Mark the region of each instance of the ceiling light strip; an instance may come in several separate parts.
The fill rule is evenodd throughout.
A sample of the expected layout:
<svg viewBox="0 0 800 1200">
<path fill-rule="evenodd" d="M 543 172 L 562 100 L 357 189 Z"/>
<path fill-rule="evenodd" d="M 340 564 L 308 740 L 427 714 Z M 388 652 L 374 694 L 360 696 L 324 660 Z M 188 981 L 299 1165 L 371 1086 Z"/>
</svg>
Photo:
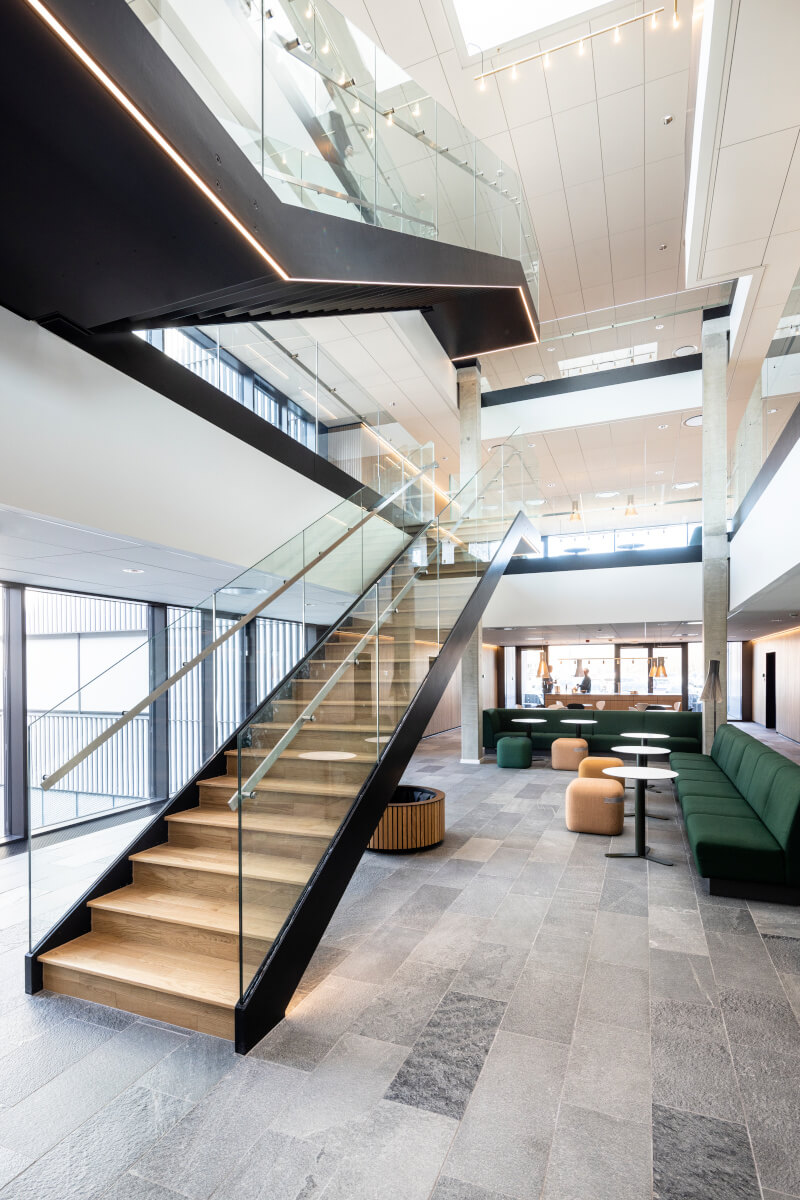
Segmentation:
<svg viewBox="0 0 800 1200">
<path fill-rule="evenodd" d="M 513 70 L 522 65 L 548 57 L 552 53 L 575 46 L 580 46 L 584 43 L 605 34 L 612 33 L 616 35 L 621 28 L 656 16 L 664 11 L 664 6 L 660 6 L 637 15 L 614 23 L 601 29 L 591 32 L 508 63 L 482 72 L 474 76 L 474 81 L 479 82 L 508 70 Z"/>
</svg>

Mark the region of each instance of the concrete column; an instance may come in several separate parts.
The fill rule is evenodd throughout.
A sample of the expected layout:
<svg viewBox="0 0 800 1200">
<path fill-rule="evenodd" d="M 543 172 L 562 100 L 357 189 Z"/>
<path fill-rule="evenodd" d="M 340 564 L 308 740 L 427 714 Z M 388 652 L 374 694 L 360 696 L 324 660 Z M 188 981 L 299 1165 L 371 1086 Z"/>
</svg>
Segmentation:
<svg viewBox="0 0 800 1200">
<path fill-rule="evenodd" d="M 719 660 L 723 698 L 717 704 L 717 727 L 727 721 L 727 628 L 728 594 L 727 485 L 727 408 L 728 318 L 715 318 L 702 324 L 703 435 L 702 439 L 703 537 L 703 655 L 705 676 L 711 659 Z M 714 705 L 705 701 L 702 716 L 703 752 L 709 754 L 714 735 Z"/>
<path fill-rule="evenodd" d="M 759 376 L 742 418 L 738 433 L 736 451 L 736 492 L 734 498 L 734 509 L 738 509 L 761 468 L 764 454 L 764 420 L 761 376 Z"/>
<path fill-rule="evenodd" d="M 461 732 L 462 738 L 461 761 L 465 763 L 480 763 L 483 754 L 482 735 L 481 673 L 482 624 L 479 623 L 463 654 L 461 662 Z M 460 480 L 462 488 L 480 468 L 482 455 L 481 429 L 480 363 L 476 360 L 471 364 L 457 369 L 457 388 L 460 419 Z"/>
</svg>

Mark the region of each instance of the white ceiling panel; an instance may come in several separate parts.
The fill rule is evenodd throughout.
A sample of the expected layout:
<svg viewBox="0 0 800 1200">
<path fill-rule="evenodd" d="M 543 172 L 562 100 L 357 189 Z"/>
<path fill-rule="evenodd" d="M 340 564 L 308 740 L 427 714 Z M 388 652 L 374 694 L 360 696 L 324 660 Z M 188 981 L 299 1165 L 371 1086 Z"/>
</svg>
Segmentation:
<svg viewBox="0 0 800 1200">
<path fill-rule="evenodd" d="M 739 5 L 733 58 L 726 100 L 722 139 L 723 146 L 759 137 L 797 123 L 800 110 L 800 73 L 798 69 L 798 47 L 800 43 L 800 5 L 786 0 L 757 0 L 757 3 Z M 765 79 L 769 79 L 769 88 L 762 87 Z"/>
<path fill-rule="evenodd" d="M 558 147 L 559 158 L 565 187 L 571 187 L 602 176 L 602 159 L 596 103 L 591 103 L 554 115 L 553 121 Z"/>
<path fill-rule="evenodd" d="M 555 113 L 594 101 L 596 97 L 593 49 L 593 43 L 588 43 L 585 47 L 585 52 L 581 56 L 576 50 L 559 53 L 551 57 L 550 64 L 543 72 L 551 112 Z M 547 38 L 542 41 L 542 49 L 565 40 L 559 36 Z M 588 24 L 578 26 L 574 33 L 570 30 L 570 36 L 576 36 L 588 30 Z"/>
<path fill-rule="evenodd" d="M 609 234 L 623 233 L 645 226 L 645 174 L 642 165 L 630 170 L 605 176 L 606 207 L 609 230 Z"/>
<path fill-rule="evenodd" d="M 731 245 L 769 237 L 797 140 L 796 128 L 782 130 L 754 140 L 725 147 L 720 150 L 714 186 L 714 201 L 707 237 L 707 249 L 712 251 Z"/>
<path fill-rule="evenodd" d="M 688 71 L 682 71 L 648 83 L 645 92 L 646 161 L 651 162 L 684 154 L 684 147 L 688 78 Z M 673 117 L 668 124 L 663 123 L 666 117 Z"/>
<path fill-rule="evenodd" d="M 629 277 L 631 270 L 638 275 L 644 274 L 645 266 L 645 228 L 635 228 L 623 233 L 613 234 L 610 240 L 612 271 L 615 280 Z"/>
<path fill-rule="evenodd" d="M 571 227 L 575 234 L 575 242 L 607 237 L 607 221 L 605 203 L 605 194 L 602 177 L 582 184 L 568 188 L 565 193 Z"/>
<path fill-rule="evenodd" d="M 644 30 L 642 22 L 620 30 L 618 43 L 612 33 L 595 38 L 593 42 L 597 97 L 607 96 L 642 84 L 644 80 L 644 40 L 654 32 Z M 592 19 L 592 30 L 612 25 L 615 17 L 619 19 L 637 15 L 637 7 L 631 4 L 622 6 L 600 17 Z"/>
<path fill-rule="evenodd" d="M 615 93 L 598 101 L 603 165 L 604 172 L 609 175 L 635 168 L 641 164 L 644 154 L 644 87 L 638 87 Z"/>
<path fill-rule="evenodd" d="M 522 174 L 529 197 L 533 197 L 563 188 L 564 183 L 552 119 L 548 118 L 512 129 L 512 139 L 519 168 Z"/>
<path fill-rule="evenodd" d="M 573 245 L 572 229 L 566 196 L 562 189 L 541 197 L 537 200 L 536 234 L 540 249 L 543 253 Z"/>
<path fill-rule="evenodd" d="M 646 218 L 648 224 L 664 222 L 674 218 L 674 214 L 682 209 L 685 184 L 685 163 L 683 154 L 649 163 L 645 169 L 645 198 Z"/>
<path fill-rule="evenodd" d="M 609 240 L 605 237 L 586 242 L 577 243 L 575 248 L 582 288 L 601 285 L 609 278 L 611 267 Z"/>
<path fill-rule="evenodd" d="M 372 13 L 372 20 L 381 43 L 392 46 L 391 57 L 403 68 L 434 56 L 437 51 L 420 0 L 404 0 L 402 5 L 381 7 Z"/>
</svg>

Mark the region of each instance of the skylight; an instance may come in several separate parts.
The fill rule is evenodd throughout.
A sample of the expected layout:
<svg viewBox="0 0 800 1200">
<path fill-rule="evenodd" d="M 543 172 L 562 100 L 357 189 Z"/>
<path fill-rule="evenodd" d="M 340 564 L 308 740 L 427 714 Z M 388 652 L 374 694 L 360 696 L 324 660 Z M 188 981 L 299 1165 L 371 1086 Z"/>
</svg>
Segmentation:
<svg viewBox="0 0 800 1200">
<path fill-rule="evenodd" d="M 585 0 L 528 0 L 527 4 L 516 0 L 494 0 L 490 5 L 484 0 L 452 0 L 459 21 L 466 46 L 469 51 L 479 50 L 486 51 L 566 20 L 598 6 Z"/>
<path fill-rule="evenodd" d="M 657 354 L 657 343 L 650 343 L 559 361 L 557 365 L 563 378 L 655 361 Z"/>
</svg>

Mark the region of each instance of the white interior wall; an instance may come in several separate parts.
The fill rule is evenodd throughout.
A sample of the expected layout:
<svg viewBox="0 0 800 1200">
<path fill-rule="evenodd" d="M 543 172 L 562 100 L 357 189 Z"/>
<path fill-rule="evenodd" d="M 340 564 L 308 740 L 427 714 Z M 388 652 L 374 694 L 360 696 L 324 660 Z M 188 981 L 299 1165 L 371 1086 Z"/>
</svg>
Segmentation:
<svg viewBox="0 0 800 1200">
<path fill-rule="evenodd" d="M 702 563 L 683 563 L 679 564 L 626 567 L 503 576 L 486 610 L 484 621 L 485 627 L 554 625 L 594 625 L 690 621 L 701 619 Z"/>
<path fill-rule="evenodd" d="M 338 496 L 36 325 L 0 308 L 0 504 L 68 522 L 244 566 L 256 561 L 340 502 Z"/>
<path fill-rule="evenodd" d="M 769 587 L 800 564 L 800 527 L 794 518 L 797 502 L 797 481 L 800 474 L 800 441 L 794 446 L 779 468 L 731 541 L 730 550 L 730 607 L 732 612 Z"/>
</svg>

